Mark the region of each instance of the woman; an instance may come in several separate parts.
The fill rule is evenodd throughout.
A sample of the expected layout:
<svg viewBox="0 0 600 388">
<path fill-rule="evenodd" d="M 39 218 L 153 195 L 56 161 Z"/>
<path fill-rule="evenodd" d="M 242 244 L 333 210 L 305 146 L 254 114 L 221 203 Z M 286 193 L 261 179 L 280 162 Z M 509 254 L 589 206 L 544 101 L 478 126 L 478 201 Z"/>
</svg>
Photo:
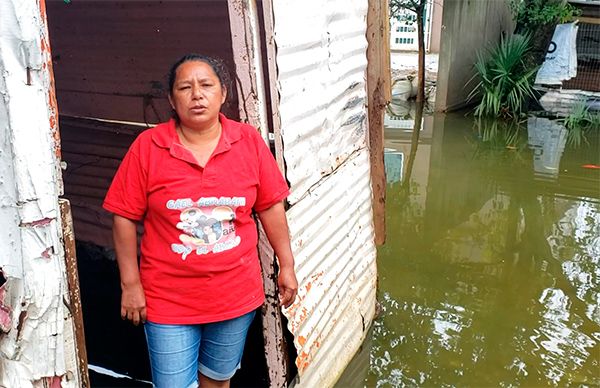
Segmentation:
<svg viewBox="0 0 600 388">
<path fill-rule="evenodd" d="M 230 379 L 239 367 L 247 332 L 256 310 L 265 300 L 257 251 L 257 229 L 252 217 L 252 210 L 258 215 L 279 261 L 279 283 L 281 305 L 289 306 L 296 296 L 297 285 L 283 201 L 288 195 L 288 187 L 269 150 L 255 128 L 226 118 L 220 110 L 227 97 L 228 74 L 221 62 L 206 56 L 189 54 L 174 63 L 169 75 L 169 101 L 175 113 L 173 120 L 142 132 L 130 147 L 117 172 L 104 202 L 104 208 L 114 214 L 113 234 L 122 287 L 121 316 L 135 324 L 144 323 L 151 363 L 153 383 L 158 387 L 228 387 Z M 136 247 L 136 223 L 143 220 L 144 225 L 139 268 Z"/>
</svg>

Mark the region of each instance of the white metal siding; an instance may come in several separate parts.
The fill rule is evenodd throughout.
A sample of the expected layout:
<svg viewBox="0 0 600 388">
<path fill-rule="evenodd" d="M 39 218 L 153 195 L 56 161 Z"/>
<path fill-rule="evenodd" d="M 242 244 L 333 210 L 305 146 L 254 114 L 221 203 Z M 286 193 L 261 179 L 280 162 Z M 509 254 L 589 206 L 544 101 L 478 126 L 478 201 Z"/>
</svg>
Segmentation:
<svg viewBox="0 0 600 388">
<path fill-rule="evenodd" d="M 299 374 L 298 386 L 325 387 L 333 385 L 359 347 L 374 316 L 376 281 L 376 254 L 372 216 L 372 198 L 369 155 L 367 148 L 366 69 L 366 19 L 368 2 L 364 0 L 333 0 L 325 2 L 312 0 L 308 1 L 277 1 L 273 4 L 280 99 L 281 128 L 287 177 L 291 185 L 288 216 L 298 278 L 300 284 L 299 295 L 294 305 L 285 311 L 298 353 L 297 363 Z"/>
<path fill-rule="evenodd" d="M 288 200 L 294 204 L 315 184 L 324 176 L 330 173 L 343 163 L 351 153 L 366 146 L 366 95 L 365 74 L 367 62 L 366 55 L 366 28 L 367 0 L 298 1 L 287 0 L 274 2 L 275 30 L 280 98 L 281 129 L 286 149 L 284 155 L 287 167 L 287 177 L 292 187 L 292 193 Z"/>
</svg>

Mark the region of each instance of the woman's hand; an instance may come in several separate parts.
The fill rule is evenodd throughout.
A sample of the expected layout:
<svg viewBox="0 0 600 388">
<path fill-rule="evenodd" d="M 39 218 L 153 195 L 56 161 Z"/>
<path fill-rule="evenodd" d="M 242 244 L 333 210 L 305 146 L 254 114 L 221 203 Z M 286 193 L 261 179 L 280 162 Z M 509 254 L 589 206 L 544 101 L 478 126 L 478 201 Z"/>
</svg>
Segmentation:
<svg viewBox="0 0 600 388">
<path fill-rule="evenodd" d="M 297 293 L 298 285 L 294 268 L 294 258 L 291 250 L 288 226 L 283 202 L 279 202 L 269 208 L 257 213 L 266 233 L 268 239 L 276 254 L 279 264 L 279 271 L 278 280 L 280 304 L 287 308 L 293 303 Z"/>
<path fill-rule="evenodd" d="M 136 326 L 146 321 L 146 304 L 144 292 L 142 284 L 138 282 L 130 285 L 122 285 L 121 308 L 121 318 L 129 320 Z"/>
<path fill-rule="evenodd" d="M 295 272 L 293 267 L 285 267 L 280 269 L 278 278 L 278 282 L 280 298 L 280 303 L 286 308 L 290 306 L 294 301 L 297 294 L 298 287 L 298 283 L 296 277 Z"/>
</svg>

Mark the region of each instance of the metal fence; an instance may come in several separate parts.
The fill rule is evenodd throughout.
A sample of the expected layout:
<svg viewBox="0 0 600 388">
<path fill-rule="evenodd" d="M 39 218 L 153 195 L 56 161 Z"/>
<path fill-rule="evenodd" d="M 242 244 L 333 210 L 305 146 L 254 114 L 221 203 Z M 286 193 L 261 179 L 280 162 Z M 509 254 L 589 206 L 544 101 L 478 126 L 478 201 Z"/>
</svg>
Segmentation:
<svg viewBox="0 0 600 388">
<path fill-rule="evenodd" d="M 576 89 L 596 92 L 600 92 L 600 24 L 580 23 L 577 38 L 577 76 L 563 83 L 563 88 L 568 89 Z"/>
</svg>

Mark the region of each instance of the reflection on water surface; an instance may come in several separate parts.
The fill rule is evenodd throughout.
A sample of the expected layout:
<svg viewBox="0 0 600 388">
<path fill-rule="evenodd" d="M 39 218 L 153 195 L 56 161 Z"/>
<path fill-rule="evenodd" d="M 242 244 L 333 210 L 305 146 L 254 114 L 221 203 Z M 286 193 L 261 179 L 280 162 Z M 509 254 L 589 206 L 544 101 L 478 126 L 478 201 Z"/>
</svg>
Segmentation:
<svg viewBox="0 0 600 388">
<path fill-rule="evenodd" d="M 380 387 L 411 386 L 599 386 L 600 379 L 600 169 L 599 133 L 588 133 L 577 141 L 560 125 L 550 120 L 531 118 L 522 127 L 480 122 L 459 114 L 424 117 L 420 133 L 416 137 L 404 117 L 392 128 L 386 128 L 387 206 L 387 242 L 379 251 L 379 299 L 382 309 L 364 349 L 337 385 Z"/>
</svg>

